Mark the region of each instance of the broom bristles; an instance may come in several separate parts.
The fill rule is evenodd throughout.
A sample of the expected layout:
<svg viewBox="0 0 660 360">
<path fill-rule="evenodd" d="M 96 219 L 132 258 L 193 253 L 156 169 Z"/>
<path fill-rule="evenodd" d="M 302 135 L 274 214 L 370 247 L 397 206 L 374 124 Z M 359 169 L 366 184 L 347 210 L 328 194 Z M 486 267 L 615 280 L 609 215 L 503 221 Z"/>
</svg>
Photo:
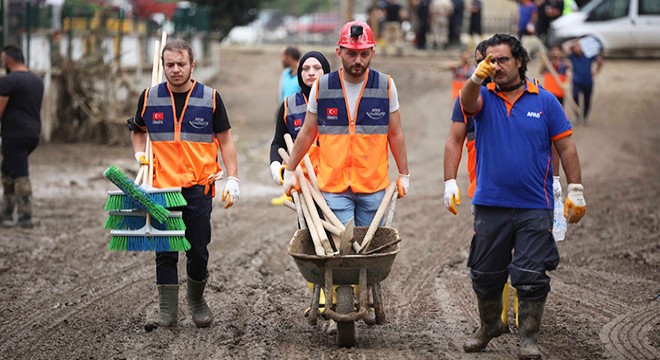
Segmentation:
<svg viewBox="0 0 660 360">
<path fill-rule="evenodd" d="M 146 209 L 158 222 L 165 222 L 169 214 L 168 210 L 155 202 L 150 195 L 132 181 L 119 169 L 116 166 L 112 165 L 104 172 L 104 176 L 107 178 L 123 191 L 126 196 L 137 203 L 140 207 Z"/>
<path fill-rule="evenodd" d="M 176 252 L 189 250 L 192 247 L 185 237 L 181 236 L 155 236 L 151 237 L 147 236 L 111 236 L 111 240 L 108 249 L 115 251 L 137 251 L 144 252 L 148 251 L 163 252 Z"/>
</svg>

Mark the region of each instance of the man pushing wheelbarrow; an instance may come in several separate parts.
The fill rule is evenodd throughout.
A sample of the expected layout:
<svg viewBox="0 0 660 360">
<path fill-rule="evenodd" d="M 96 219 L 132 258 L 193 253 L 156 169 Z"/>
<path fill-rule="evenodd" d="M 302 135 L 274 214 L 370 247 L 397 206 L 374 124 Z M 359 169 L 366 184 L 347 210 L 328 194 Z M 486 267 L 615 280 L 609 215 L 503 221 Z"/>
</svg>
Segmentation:
<svg viewBox="0 0 660 360">
<path fill-rule="evenodd" d="M 399 176 L 395 186 L 400 199 L 408 192 L 409 178 L 406 150 L 396 86 L 390 76 L 369 68 L 370 62 L 375 54 L 375 42 L 372 30 L 367 23 L 352 21 L 342 27 L 335 53 L 343 66 L 338 70 L 324 75 L 313 85 L 308 99 L 306 119 L 293 147 L 283 175 L 284 193 L 291 194 L 293 190 L 302 190 L 308 201 L 315 195 L 313 186 L 309 189 L 303 180 L 299 185 L 296 169 L 315 140 L 318 139 L 319 151 L 317 180 L 320 193 L 332 214 L 323 213 L 329 221 L 319 221 L 311 226 L 321 230 L 325 228 L 334 235 L 340 234 L 352 218 L 356 226 L 365 227 L 372 224 L 381 203 L 390 204 L 385 192 L 390 182 L 388 175 L 388 148 L 390 148 L 398 169 Z M 314 254 L 333 255 L 333 250 L 324 231 L 309 232 L 315 243 Z M 353 248 L 361 252 L 368 251 L 369 244 L 363 240 L 360 244 L 354 243 Z M 314 206 L 307 206 L 307 212 L 316 213 Z M 374 239 L 373 250 L 378 246 Z M 340 223 L 332 223 L 335 218 Z"/>
</svg>

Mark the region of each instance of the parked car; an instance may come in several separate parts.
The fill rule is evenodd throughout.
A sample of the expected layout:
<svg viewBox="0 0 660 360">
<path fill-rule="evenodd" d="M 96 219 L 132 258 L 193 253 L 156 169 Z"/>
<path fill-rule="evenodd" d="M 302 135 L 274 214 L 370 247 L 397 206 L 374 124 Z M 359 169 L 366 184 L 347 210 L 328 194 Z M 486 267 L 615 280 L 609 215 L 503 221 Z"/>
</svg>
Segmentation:
<svg viewBox="0 0 660 360">
<path fill-rule="evenodd" d="M 561 17 L 552 22 L 549 35 L 550 44 L 557 44 L 569 39 L 590 36 L 597 39 L 606 53 L 641 50 L 660 50 L 660 0 L 592 0 L 579 11 Z"/>
<path fill-rule="evenodd" d="M 338 33 L 340 24 L 340 21 L 338 13 L 335 12 L 331 13 L 313 13 L 301 16 L 294 22 L 290 24 L 288 30 L 290 34 L 331 34 Z"/>
</svg>

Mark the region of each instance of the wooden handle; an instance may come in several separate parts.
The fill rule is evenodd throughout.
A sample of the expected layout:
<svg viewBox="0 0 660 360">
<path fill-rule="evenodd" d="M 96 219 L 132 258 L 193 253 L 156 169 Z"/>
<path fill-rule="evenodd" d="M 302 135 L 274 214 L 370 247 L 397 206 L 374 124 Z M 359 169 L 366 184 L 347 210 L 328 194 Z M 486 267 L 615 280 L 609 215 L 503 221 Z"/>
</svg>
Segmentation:
<svg viewBox="0 0 660 360">
<path fill-rule="evenodd" d="M 303 157 L 303 163 L 307 171 L 307 175 L 308 175 L 312 185 L 314 189 L 319 190 L 318 182 L 316 176 L 314 169 L 308 154 Z M 284 139 L 289 153 L 291 153 L 294 145 L 291 135 L 285 132 Z M 285 160 L 287 162 L 289 161 Z"/>
<path fill-rule="evenodd" d="M 315 223 L 312 221 L 307 222 L 312 240 L 313 242 L 316 255 L 322 256 L 326 255 L 326 250 L 322 245 L 317 231 Z M 311 215 L 309 210 L 304 199 L 304 194 L 300 200 L 301 208 L 306 219 L 311 219 Z M 294 190 L 292 194 L 296 191 Z"/>
<path fill-rule="evenodd" d="M 385 194 L 370 225 L 360 246 L 360 250 L 356 254 L 361 254 L 366 251 L 378 227 L 387 207 L 391 201 L 393 195 L 396 189 L 396 183 L 391 181 L 386 189 Z"/>
</svg>

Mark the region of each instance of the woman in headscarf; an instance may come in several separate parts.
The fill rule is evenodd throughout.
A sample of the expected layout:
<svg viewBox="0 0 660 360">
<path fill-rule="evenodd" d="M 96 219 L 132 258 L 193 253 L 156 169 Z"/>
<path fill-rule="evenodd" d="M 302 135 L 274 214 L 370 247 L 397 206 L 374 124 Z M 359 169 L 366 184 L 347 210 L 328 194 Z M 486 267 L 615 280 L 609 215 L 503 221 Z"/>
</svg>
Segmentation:
<svg viewBox="0 0 660 360">
<path fill-rule="evenodd" d="M 279 109 L 276 119 L 275 135 L 271 144 L 270 155 L 270 166 L 271 174 L 275 182 L 280 186 L 282 182 L 282 159 L 278 152 L 279 148 L 287 149 L 284 137 L 285 134 L 289 133 L 294 141 L 304 122 L 307 106 L 307 99 L 315 81 L 319 79 L 323 74 L 327 74 L 331 71 L 329 62 L 324 55 L 316 51 L 310 51 L 302 56 L 297 72 L 299 84 L 302 90 L 299 92 L 284 99 Z M 312 145 L 309 151 L 310 158 L 314 167 L 317 165 L 316 145 Z M 282 203 L 284 199 L 275 198 L 272 202 L 278 205 Z"/>
</svg>

